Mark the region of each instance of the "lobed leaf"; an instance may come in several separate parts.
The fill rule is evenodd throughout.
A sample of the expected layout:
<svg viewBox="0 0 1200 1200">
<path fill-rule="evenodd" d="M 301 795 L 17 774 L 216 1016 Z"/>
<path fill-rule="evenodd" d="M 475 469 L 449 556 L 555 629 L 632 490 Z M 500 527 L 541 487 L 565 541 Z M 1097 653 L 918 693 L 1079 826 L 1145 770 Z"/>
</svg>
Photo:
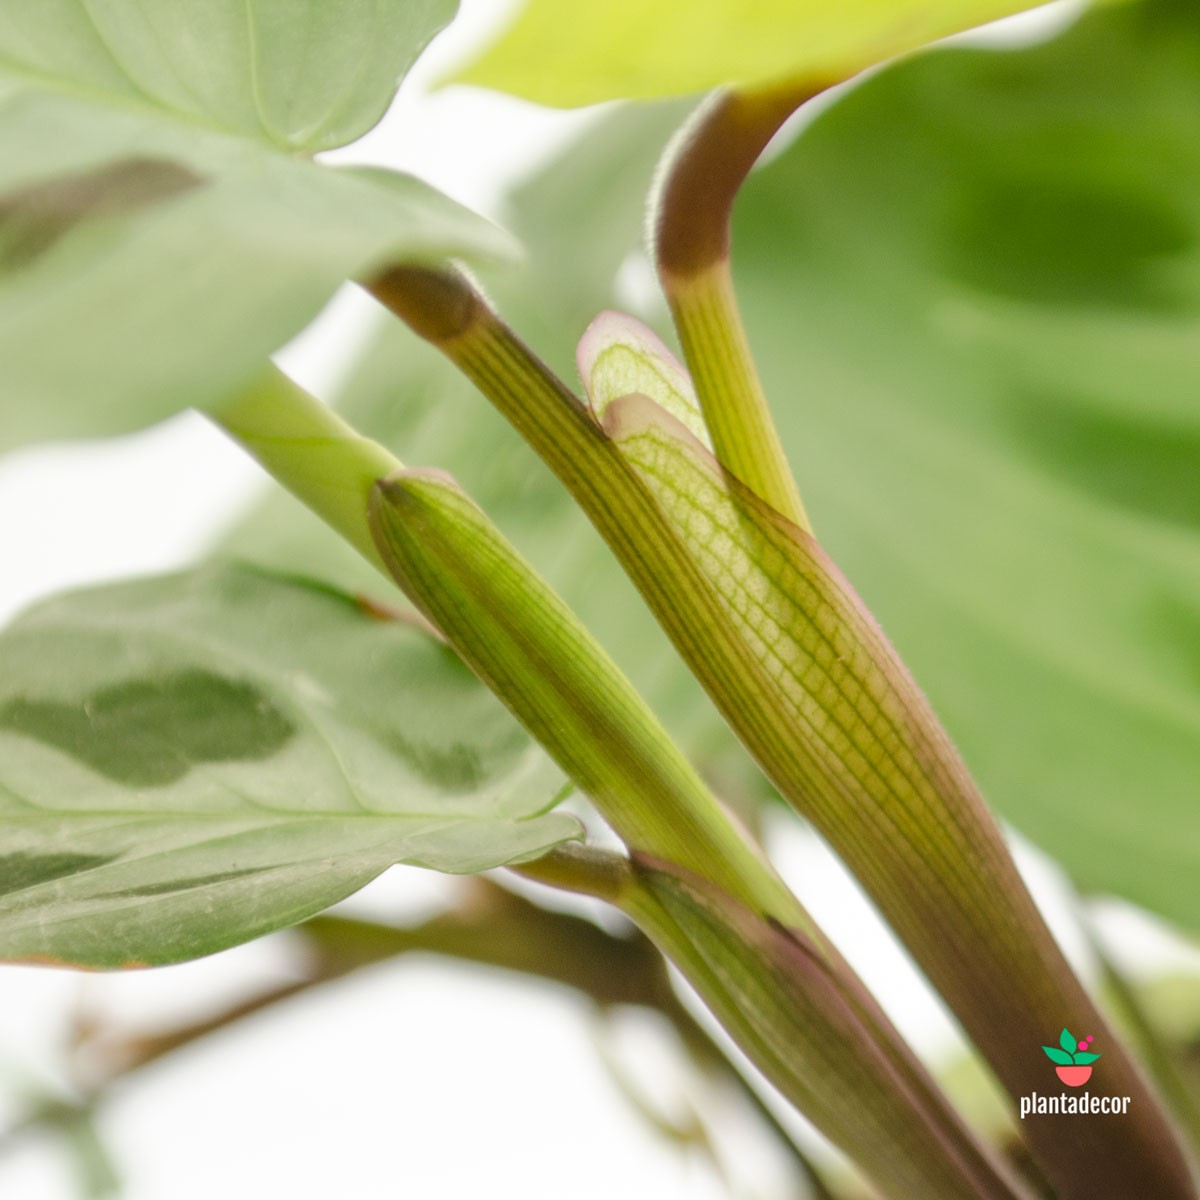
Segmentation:
<svg viewBox="0 0 1200 1200">
<path fill-rule="evenodd" d="M 413 178 L 383 170 L 340 169 L 314 164 L 308 154 L 359 137 L 384 112 L 405 69 L 455 9 L 444 0 L 338 6 L 270 0 L 139 4 L 122 0 L 94 12 L 69 0 L 57 0 L 0 14 L 0 382 L 7 399 L 0 413 L 0 452 L 30 440 L 128 431 L 189 406 L 218 401 L 260 368 L 262 361 L 310 321 L 340 283 L 382 261 L 439 261 L 448 256 L 495 256 L 511 253 L 511 241 L 496 228 Z"/>
<path fill-rule="evenodd" d="M 808 81 L 823 84 L 839 81 L 869 66 L 963 29 L 1037 6 L 1035 0 L 757 0 L 750 5 L 732 0 L 617 0 L 581 8 L 547 0 L 528 0 L 513 25 L 475 60 L 454 76 L 454 81 L 496 88 L 545 104 L 571 107 L 620 98 L 644 99 L 688 94 L 722 85 L 752 87 Z"/>
<path fill-rule="evenodd" d="M 464 874 L 527 858 L 580 833 L 575 819 L 548 811 L 564 791 L 564 779 L 450 651 L 416 627 L 380 617 L 346 594 L 241 567 L 215 566 L 194 572 L 69 594 L 39 604 L 0 636 L 0 958 L 105 968 L 173 962 L 215 951 L 303 919 L 352 893 L 393 863 L 404 862 Z"/>
</svg>

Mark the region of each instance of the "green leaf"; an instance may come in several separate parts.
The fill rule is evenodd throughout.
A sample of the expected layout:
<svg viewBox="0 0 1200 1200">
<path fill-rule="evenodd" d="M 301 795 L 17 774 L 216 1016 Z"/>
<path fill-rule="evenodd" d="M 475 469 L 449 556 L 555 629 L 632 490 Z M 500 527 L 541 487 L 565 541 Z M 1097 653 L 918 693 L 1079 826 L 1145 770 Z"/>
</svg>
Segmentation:
<svg viewBox="0 0 1200 1200">
<path fill-rule="evenodd" d="M 1078 1045 L 1077 1040 L 1065 1027 L 1060 1034 L 1059 1043 L 1063 1050 L 1069 1054 L 1074 1054 Z"/>
<path fill-rule="evenodd" d="M 567 6 L 555 0 L 528 0 L 516 21 L 499 40 L 454 77 L 454 81 L 497 88 L 549 105 L 578 106 L 619 98 L 644 99 L 687 94 L 725 84 L 748 86 L 807 81 L 822 85 L 841 80 L 869 66 L 955 32 L 1036 6 L 1034 0 L 758 0 L 750 11 L 736 0 L 609 0 L 604 5 Z"/>
<path fill-rule="evenodd" d="M 1200 923 L 1200 816 L 1193 782 L 1200 777 L 1200 608 L 1200 491 L 1197 486 L 1200 273 L 1200 67 L 1200 9 L 1158 0 L 1098 9 L 1057 41 L 1024 51 L 945 50 L 886 70 L 848 93 L 747 184 L 734 220 L 735 275 L 766 387 L 820 538 L 880 619 L 953 735 L 991 804 L 1066 866 L 1081 888 L 1117 893 L 1194 928 Z"/>
<path fill-rule="evenodd" d="M 206 954 L 303 919 L 352 893 L 394 862 L 406 862 L 452 872 L 473 872 L 533 856 L 580 832 L 573 818 L 547 811 L 562 794 L 564 779 L 450 651 L 418 628 L 382 617 L 342 593 L 236 566 L 211 569 L 65 595 L 37 605 L 0 637 L 0 959 L 53 961 L 102 968 L 177 961 Z"/>
<path fill-rule="evenodd" d="M 379 117 L 415 54 L 454 11 L 444 0 L 337 7 L 258 0 L 251 4 L 111 4 L 93 21 L 79 5 L 60 0 L 0 18 L 0 383 L 7 399 L 0 414 L 0 451 L 32 439 L 127 431 L 189 406 L 211 403 L 234 389 L 315 315 L 339 283 L 385 260 L 439 261 L 448 256 L 493 257 L 510 253 L 512 243 L 498 229 L 413 178 L 392 172 L 318 165 L 308 154 L 358 137 Z"/>
<path fill-rule="evenodd" d="M 1076 1052 L 1073 1056 L 1073 1062 L 1077 1065 L 1089 1065 L 1098 1060 L 1101 1056 L 1100 1054 L 1088 1052 Z"/>
<path fill-rule="evenodd" d="M 455 16 L 457 0 L 382 0 L 333 6 L 320 0 L 111 0 L 99 8 L 68 0 L 42 0 L 41 4 L 9 8 L 0 18 L 0 84 L 7 104 L 21 107 L 33 93 L 69 103 L 76 100 L 122 108 L 142 119 L 160 118 L 240 135 L 287 150 L 312 152 L 345 144 L 364 134 L 384 114 L 398 83 L 433 36 Z M 47 145 L 45 154 L 61 153 L 63 148 Z"/>
<path fill-rule="evenodd" d="M 1059 1065 L 1071 1065 L 1074 1061 L 1073 1056 L 1056 1047 L 1043 1046 L 1042 1048 L 1046 1055 L 1054 1062 Z"/>
</svg>

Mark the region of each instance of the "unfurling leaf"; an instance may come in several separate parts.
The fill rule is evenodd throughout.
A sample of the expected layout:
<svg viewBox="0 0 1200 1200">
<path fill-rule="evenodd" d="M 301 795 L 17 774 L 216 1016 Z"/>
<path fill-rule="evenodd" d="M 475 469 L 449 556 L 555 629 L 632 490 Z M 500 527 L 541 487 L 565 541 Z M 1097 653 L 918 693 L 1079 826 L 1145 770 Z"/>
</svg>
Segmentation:
<svg viewBox="0 0 1200 1200">
<path fill-rule="evenodd" d="M 684 427 L 646 397 L 632 396 L 609 404 L 602 423 L 704 580 L 700 586 L 680 573 L 675 586 L 708 610 L 705 654 L 689 654 L 688 664 L 783 795 L 826 836 L 879 906 L 1014 1096 L 1023 1095 L 1041 1079 L 1028 1055 L 1013 1055 L 1012 1044 L 1039 1045 L 1039 1032 L 1065 1010 L 1085 1015 L 1093 1027 L 1104 1028 L 1103 1019 L 1067 964 L 1039 914 L 965 768 L 914 682 L 853 590 L 813 538 L 770 508 L 716 462 Z M 1114 1189 L 1132 1187 L 1146 1160 L 1155 1162 L 1162 1195 L 1187 1196 L 1186 1169 L 1163 1124 L 1153 1100 L 1127 1057 L 1111 1057 L 1103 1086 L 1117 1094 L 1138 1094 L 1146 1120 L 1123 1126 L 1121 1138 L 1088 1135 L 1064 1145 L 1050 1122 L 1032 1119 L 1023 1128 L 1046 1168 L 1068 1195 L 1081 1170 L 1090 1189 L 1100 1177 Z"/>
<path fill-rule="evenodd" d="M 590 403 L 597 418 L 602 419 L 611 402 L 635 393 L 647 396 L 682 424 L 710 451 L 712 444 L 694 387 L 685 367 L 675 358 L 655 333 L 635 318 L 614 312 L 604 312 L 592 320 L 578 344 L 577 366 L 587 388 Z"/>
</svg>

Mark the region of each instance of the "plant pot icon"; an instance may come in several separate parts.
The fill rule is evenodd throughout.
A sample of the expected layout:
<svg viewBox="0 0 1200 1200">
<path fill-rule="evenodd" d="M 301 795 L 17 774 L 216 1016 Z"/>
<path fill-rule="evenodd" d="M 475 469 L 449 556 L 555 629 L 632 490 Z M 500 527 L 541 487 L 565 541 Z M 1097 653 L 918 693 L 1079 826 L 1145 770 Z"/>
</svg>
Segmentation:
<svg viewBox="0 0 1200 1200">
<path fill-rule="evenodd" d="M 1080 1087 L 1090 1079 L 1093 1069 L 1091 1065 L 1056 1066 L 1056 1074 L 1063 1083 L 1072 1087 Z"/>
</svg>

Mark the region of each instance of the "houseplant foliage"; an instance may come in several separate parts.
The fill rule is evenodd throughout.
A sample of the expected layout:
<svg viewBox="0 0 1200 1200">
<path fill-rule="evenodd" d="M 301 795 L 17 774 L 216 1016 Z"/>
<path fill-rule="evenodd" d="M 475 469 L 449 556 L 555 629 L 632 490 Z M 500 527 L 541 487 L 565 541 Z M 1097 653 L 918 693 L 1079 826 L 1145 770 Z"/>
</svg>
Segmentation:
<svg viewBox="0 0 1200 1200">
<path fill-rule="evenodd" d="M 1177 1132 L 1196 1102 L 1176 1075 L 1147 1076 L 1065 961 L 1029 898 L 983 795 L 1068 867 L 1080 887 L 1120 893 L 1194 929 L 1197 747 L 1194 472 L 1200 217 L 1194 192 L 1200 23 L 1188 4 L 1152 0 L 1095 10 L 1055 41 L 1015 52 L 952 48 L 906 58 L 848 89 L 762 171 L 746 176 L 776 131 L 811 97 L 929 41 L 1028 6 L 979 0 L 873 0 L 766 5 L 752 22 L 727 0 L 603 5 L 581 17 L 536 0 L 462 78 L 561 106 L 633 98 L 513 199 L 513 237 L 407 175 L 331 167 L 313 155 L 356 140 L 381 117 L 403 72 L 454 13 L 451 3 L 128 3 L 94 14 L 65 3 L 0 14 L 0 379 L 0 445 L 129 431 L 191 405 L 208 414 L 328 527 L 281 497 L 232 536 L 233 561 L 45 600 L 0 635 L 0 957 L 102 969 L 188 960 L 312 917 L 398 861 L 464 874 L 500 867 L 614 904 L 678 968 L 754 1066 L 850 1157 L 881 1196 L 1194 1197 L 1193 1173 Z M 1062 1126 L 1046 1115 L 1024 1121 L 1025 1172 L 965 1121 L 724 802 L 749 810 L 782 799 L 810 821 L 846 861 L 946 1000 L 1014 1103 L 1045 1078 L 1042 1040 L 1069 1022 L 1105 1046 L 1093 1091 L 1133 1099 L 1125 1114 Z M 338 416 L 267 361 L 350 278 L 401 319 L 362 362 Z M 660 155 L 649 240 L 665 303 L 650 315 L 681 356 L 638 320 L 607 311 Z M 327 979 L 406 946 L 328 918 L 307 925 Z M 572 791 L 624 844 L 620 854 L 588 846 L 581 821 L 554 807 Z M 721 1061 L 661 987 L 622 999 L 666 1009 L 708 1061 Z M 499 910 L 536 938 L 546 930 L 531 904 Z"/>
</svg>

